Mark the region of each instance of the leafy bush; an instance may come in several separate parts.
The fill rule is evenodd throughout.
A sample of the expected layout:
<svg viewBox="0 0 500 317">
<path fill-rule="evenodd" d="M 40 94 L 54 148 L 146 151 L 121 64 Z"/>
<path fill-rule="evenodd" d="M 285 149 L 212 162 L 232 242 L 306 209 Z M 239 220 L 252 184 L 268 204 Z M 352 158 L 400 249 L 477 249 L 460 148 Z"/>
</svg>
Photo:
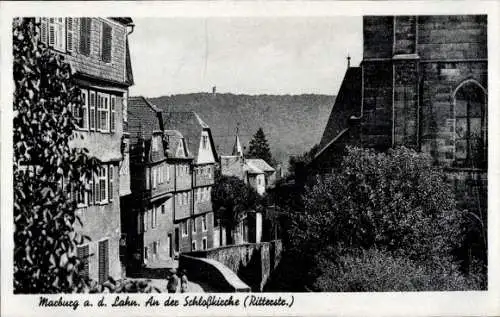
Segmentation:
<svg viewBox="0 0 500 317">
<path fill-rule="evenodd" d="M 313 288 L 318 291 L 341 292 L 408 291 L 459 291 L 477 289 L 481 289 L 481 282 L 473 277 L 467 278 L 459 273 L 457 266 L 450 261 L 443 260 L 438 267 L 419 264 L 404 257 L 392 255 L 388 252 L 372 248 L 340 256 L 337 261 L 333 261 L 328 257 L 322 257 L 318 259 L 318 270 L 320 270 L 318 277 L 313 284 Z"/>
<path fill-rule="evenodd" d="M 84 286 L 84 281 L 80 275 L 78 267 L 81 261 L 75 255 L 76 245 L 82 242 L 83 237 L 74 231 L 73 224 L 80 219 L 75 216 L 76 201 L 67 195 L 71 191 L 78 192 L 84 188 L 82 177 L 89 177 L 97 164 L 97 160 L 87 157 L 86 149 L 70 148 L 69 143 L 72 137 L 76 122 L 71 110 L 80 107 L 80 90 L 72 83 L 70 66 L 62 61 L 62 57 L 52 52 L 40 43 L 34 19 L 16 19 L 13 24 L 13 66 L 15 87 L 14 102 L 13 142 L 14 146 L 14 239 L 15 243 L 14 258 L 14 292 L 19 293 L 41 293 L 72 292 Z"/>
<path fill-rule="evenodd" d="M 453 192 L 446 182 L 442 171 L 432 165 L 430 157 L 405 148 L 391 150 L 387 153 L 378 153 L 372 150 L 349 147 L 338 172 L 318 179 L 313 186 L 307 188 L 304 197 L 305 212 L 294 214 L 294 223 L 291 236 L 295 247 L 316 254 L 326 247 L 334 245 L 344 248 L 361 248 L 382 247 L 395 254 L 407 257 L 415 261 L 427 261 L 447 256 L 461 241 L 461 233 L 462 213 L 456 210 Z"/>
<path fill-rule="evenodd" d="M 248 212 L 254 210 L 262 210 L 264 202 L 264 199 L 256 191 L 256 190 L 237 177 L 231 176 L 218 175 L 215 180 L 215 184 L 212 188 L 212 201 L 217 218 L 221 220 L 224 225 L 233 232 L 237 224 L 240 223 Z"/>
<path fill-rule="evenodd" d="M 76 246 L 89 238 L 80 235 L 74 229 L 75 222 L 80 221 L 76 214 L 76 195 L 69 195 L 69 192 L 78 193 L 86 189 L 83 178 L 89 179 L 99 163 L 97 159 L 88 157 L 86 149 L 71 148 L 69 143 L 73 137 L 76 121 L 72 114 L 81 106 L 80 91 L 72 80 L 70 65 L 64 62 L 62 56 L 56 54 L 40 43 L 34 19 L 20 18 L 13 21 L 13 72 L 15 85 L 14 100 L 13 144 L 14 148 L 13 176 L 14 186 L 14 293 L 21 293 L 124 292 L 149 292 L 154 291 L 147 282 L 137 281 L 115 281 L 111 279 L 102 285 L 84 278 L 80 271 L 81 260 L 76 255 Z"/>
</svg>

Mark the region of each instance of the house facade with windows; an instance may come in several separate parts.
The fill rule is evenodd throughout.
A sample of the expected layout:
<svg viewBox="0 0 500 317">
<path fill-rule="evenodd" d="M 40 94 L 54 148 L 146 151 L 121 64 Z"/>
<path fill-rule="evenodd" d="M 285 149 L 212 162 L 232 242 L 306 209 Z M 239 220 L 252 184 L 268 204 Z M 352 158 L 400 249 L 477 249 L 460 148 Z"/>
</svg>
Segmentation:
<svg viewBox="0 0 500 317">
<path fill-rule="evenodd" d="M 240 141 L 238 135 L 236 135 L 232 155 L 225 155 L 220 157 L 220 166 L 221 174 L 227 176 L 232 176 L 237 177 L 256 190 L 259 195 L 264 195 L 268 189 L 274 187 L 276 179 L 276 174 L 275 169 L 262 159 L 248 159 L 244 157 Z M 261 212 L 255 212 L 246 218 L 236 227 L 235 238 L 235 243 L 255 242 L 257 243 L 261 242 L 263 227 L 263 216 Z"/>
<path fill-rule="evenodd" d="M 178 253 L 213 248 L 213 217 L 210 192 L 213 181 L 213 165 L 205 152 L 208 148 L 208 138 L 202 138 L 210 135 L 192 125 L 184 130 L 199 134 L 199 154 L 204 156 L 200 164 L 195 164 L 197 158 L 189 147 L 188 139 L 177 129 L 171 129 L 172 125 L 164 119 L 171 116 L 143 97 L 129 97 L 128 122 L 130 137 L 130 165 L 132 194 L 122 205 L 122 230 L 127 240 L 127 259 L 131 269 L 136 271 L 143 267 L 169 266 Z"/>
<path fill-rule="evenodd" d="M 344 147 L 349 144 L 374 148 L 382 151 L 395 146 L 404 146 L 429 154 L 437 165 L 444 167 L 450 183 L 454 186 L 459 207 L 473 212 L 477 215 L 487 215 L 487 117 L 488 113 L 487 96 L 488 82 L 487 15 L 439 16 L 364 16 L 363 21 L 364 49 L 361 67 L 353 67 L 349 65 L 321 141 L 319 150 L 309 168 L 321 173 L 328 173 L 338 166 Z"/>
<path fill-rule="evenodd" d="M 190 247 L 186 249 L 184 244 L 181 244 L 181 252 L 188 251 L 205 250 L 218 245 L 214 243 L 214 235 L 216 239 L 220 236 L 214 232 L 214 214 L 212 206 L 211 192 L 214 181 L 215 165 L 218 159 L 210 128 L 195 112 L 163 112 L 163 124 L 166 128 L 179 131 L 184 137 L 185 143 L 190 155 L 193 157 L 190 168 L 191 184 L 191 188 L 189 193 L 187 193 L 187 197 L 191 202 L 191 215 L 189 220 L 183 220 L 179 222 L 182 234 L 187 230 L 190 237 Z M 160 109 L 163 105 L 158 105 Z"/>
<path fill-rule="evenodd" d="M 78 127 L 70 143 L 71 147 L 88 148 L 90 157 L 100 159 L 101 165 L 92 179 L 86 180 L 89 189 L 78 194 L 78 207 L 76 214 L 80 217 L 82 225 L 77 224 L 76 230 L 90 237 L 91 241 L 77 247 L 78 256 L 84 260 L 84 275 L 101 283 L 112 277 L 119 280 L 123 273 L 120 257 L 120 198 L 130 193 L 128 169 L 124 168 L 123 162 L 128 160 L 126 136 L 127 119 L 126 114 L 128 90 L 133 83 L 132 71 L 130 65 L 127 39 L 133 28 L 132 20 L 128 18 L 59 18 L 45 17 L 39 19 L 40 27 L 40 40 L 54 51 L 64 56 L 65 61 L 70 64 L 75 82 L 81 90 L 82 106 L 79 112 L 75 110 L 73 114 L 78 119 Z"/>
</svg>

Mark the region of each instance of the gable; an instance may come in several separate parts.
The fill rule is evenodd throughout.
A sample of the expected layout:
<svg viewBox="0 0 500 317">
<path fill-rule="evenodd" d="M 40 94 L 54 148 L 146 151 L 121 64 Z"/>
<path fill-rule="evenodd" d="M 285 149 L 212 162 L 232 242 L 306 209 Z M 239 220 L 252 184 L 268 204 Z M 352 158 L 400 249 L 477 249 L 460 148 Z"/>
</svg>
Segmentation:
<svg viewBox="0 0 500 317">
<path fill-rule="evenodd" d="M 213 148 L 213 144 L 211 141 L 210 135 L 208 130 L 202 130 L 199 141 L 198 148 L 198 154 L 196 163 L 199 164 L 211 163 L 215 163 L 216 160 L 214 154 Z"/>
</svg>

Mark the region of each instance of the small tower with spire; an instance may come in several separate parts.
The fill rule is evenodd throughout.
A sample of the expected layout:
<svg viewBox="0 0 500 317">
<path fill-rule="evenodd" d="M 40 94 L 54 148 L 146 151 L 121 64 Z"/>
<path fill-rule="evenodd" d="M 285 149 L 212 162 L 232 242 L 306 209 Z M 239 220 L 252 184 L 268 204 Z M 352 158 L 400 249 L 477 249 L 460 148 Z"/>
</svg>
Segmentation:
<svg viewBox="0 0 500 317">
<path fill-rule="evenodd" d="M 350 67 L 351 58 L 348 52 L 347 59 L 347 66 L 348 70 Z"/>
<path fill-rule="evenodd" d="M 232 155 L 235 156 L 243 157 L 243 152 L 239 138 L 238 133 L 239 135 L 239 123 L 237 123 L 236 131 L 235 142 L 233 146 Z"/>
</svg>

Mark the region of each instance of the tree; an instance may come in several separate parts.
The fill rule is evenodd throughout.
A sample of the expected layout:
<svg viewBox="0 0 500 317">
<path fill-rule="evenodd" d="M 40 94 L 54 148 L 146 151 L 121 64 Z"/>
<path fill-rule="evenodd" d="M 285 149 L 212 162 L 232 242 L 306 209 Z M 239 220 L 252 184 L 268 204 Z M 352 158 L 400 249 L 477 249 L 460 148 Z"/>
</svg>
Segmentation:
<svg viewBox="0 0 500 317">
<path fill-rule="evenodd" d="M 261 211 L 263 206 L 263 199 L 254 189 L 237 177 L 231 176 L 226 176 L 222 175 L 217 177 L 215 184 L 212 188 L 212 201 L 217 218 L 219 219 L 229 232 L 227 232 L 231 241 L 229 243 L 234 242 L 234 230 L 236 227 L 250 211 Z"/>
<path fill-rule="evenodd" d="M 351 147 L 347 147 L 346 154 L 338 171 L 332 174 L 317 178 L 312 186 L 307 187 L 303 196 L 304 206 L 303 212 L 291 213 L 292 225 L 290 230 L 291 248 L 296 256 L 303 259 L 308 272 L 315 278 L 326 272 L 318 265 L 320 258 L 339 263 L 341 256 L 349 255 L 358 250 L 378 249 L 388 253 L 389 257 L 403 258 L 413 262 L 415 267 L 421 266 L 442 271 L 444 267 L 451 269 L 457 259 L 453 257 L 453 253 L 461 244 L 463 238 L 462 225 L 464 220 L 462 211 L 457 210 L 453 192 L 445 179 L 445 175 L 442 170 L 434 166 L 430 157 L 405 148 L 392 149 L 385 153 Z"/>
<path fill-rule="evenodd" d="M 247 154 L 247 158 L 258 158 L 262 159 L 268 163 L 268 164 L 275 165 L 271 154 L 269 145 L 265 135 L 262 129 L 263 128 L 259 128 L 250 141 L 249 150 Z"/>
<path fill-rule="evenodd" d="M 80 235 L 74 229 L 75 222 L 80 220 L 75 213 L 77 193 L 87 190 L 84 179 L 89 179 L 96 170 L 99 162 L 96 158 L 88 157 L 86 149 L 70 148 L 70 141 L 73 137 L 76 121 L 72 113 L 77 113 L 81 107 L 80 92 L 77 86 L 73 83 L 69 64 L 64 62 L 62 56 L 54 53 L 40 43 L 35 20 L 31 18 L 14 19 L 13 28 L 13 72 L 15 85 L 14 98 L 13 142 L 14 152 L 13 172 L 14 190 L 14 293 L 51 293 L 88 292 L 93 293 L 106 291 L 115 293 L 160 292 L 145 281 L 131 280 L 115 281 L 111 278 L 101 285 L 93 281 L 83 278 L 80 267 L 82 260 L 75 255 L 76 246 L 89 238 Z"/>
<path fill-rule="evenodd" d="M 69 144 L 75 128 L 76 120 L 72 114 L 72 109 L 78 111 L 81 103 L 79 90 L 72 82 L 70 66 L 64 62 L 62 57 L 52 52 L 40 43 L 34 19 L 16 19 L 13 24 L 13 66 L 15 87 L 14 102 L 13 142 L 14 146 L 14 240 L 15 244 L 14 259 L 14 292 L 19 293 L 43 293 L 72 292 L 85 287 L 85 282 L 79 273 L 79 265 L 82 261 L 75 256 L 76 245 L 82 242 L 84 238 L 74 231 L 74 223 L 80 219 L 75 215 L 76 203 L 76 195 L 69 196 L 70 192 L 79 193 L 85 189 L 83 178 L 90 177 L 98 161 L 88 157 L 86 149 L 71 148 Z"/>
<path fill-rule="evenodd" d="M 298 163 L 302 163 L 302 164 L 306 165 L 311 162 L 314 157 L 319 150 L 319 144 L 315 144 L 310 150 L 305 152 L 301 155 L 294 156 L 290 156 L 289 161 L 288 169 L 288 173 L 291 175 L 295 175 L 296 171 L 296 167 Z"/>
</svg>

